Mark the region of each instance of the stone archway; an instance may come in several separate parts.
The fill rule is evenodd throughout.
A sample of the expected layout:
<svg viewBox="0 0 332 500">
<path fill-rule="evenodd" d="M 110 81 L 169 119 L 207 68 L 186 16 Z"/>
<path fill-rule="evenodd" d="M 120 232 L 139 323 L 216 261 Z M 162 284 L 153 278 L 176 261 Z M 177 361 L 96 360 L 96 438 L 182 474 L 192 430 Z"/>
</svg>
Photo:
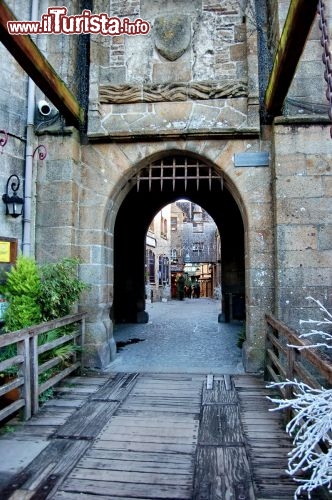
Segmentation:
<svg viewBox="0 0 332 500">
<path fill-rule="evenodd" d="M 125 207 L 134 214 L 140 214 L 138 227 L 148 223 L 148 214 L 152 219 L 151 205 L 156 211 L 164 205 L 183 195 L 182 191 L 152 192 L 149 203 L 137 199 L 130 202 L 132 189 L 136 183 L 136 174 L 151 163 L 175 154 L 197 160 L 210 167 L 223 178 L 224 190 L 218 185 L 215 192 L 204 191 L 202 187 L 189 193 L 189 184 L 185 195 L 205 208 L 220 227 L 228 221 L 231 230 L 233 216 L 219 221 L 221 211 L 231 213 L 228 207 L 233 207 L 242 229 L 237 233 L 242 235 L 244 252 L 247 339 L 244 349 L 245 366 L 248 371 L 256 372 L 264 366 L 265 338 L 265 313 L 273 310 L 274 273 L 273 220 L 270 168 L 248 164 L 243 167 L 235 165 L 233 157 L 249 148 L 249 142 L 234 138 L 227 140 L 196 140 L 122 142 L 89 144 L 81 148 L 81 158 L 76 158 L 78 148 L 73 140 L 70 180 L 55 184 L 54 176 L 58 169 L 50 161 L 49 174 L 40 169 L 38 175 L 40 190 L 40 208 L 36 227 L 38 260 L 46 260 L 49 255 L 76 255 L 81 258 L 80 276 L 92 286 L 79 307 L 88 312 L 85 347 L 86 365 L 100 369 L 105 368 L 116 354 L 113 336 L 113 325 L 109 312 L 114 313 L 114 282 L 114 248 L 118 242 L 116 220 L 121 221 L 126 231 L 133 227 L 132 220 L 124 219 Z M 137 302 L 135 312 L 144 310 L 143 275 L 142 270 L 142 291 L 131 303 Z M 67 157 L 69 149 L 61 150 L 61 138 L 54 140 L 52 144 L 54 157 L 59 150 L 63 157 Z M 41 198 L 52 190 L 59 189 L 59 183 L 61 188 L 61 198 L 57 196 Z M 253 138 L 250 142 L 250 148 L 259 149 L 259 142 Z M 73 209 L 65 211 L 62 200 L 68 200 L 67 205 Z M 52 230 L 45 231 L 44 221 L 52 225 Z M 221 203 L 223 199 L 225 204 L 223 209 Z"/>
<path fill-rule="evenodd" d="M 145 237 L 148 226 L 152 218 L 162 207 L 175 200 L 185 196 L 201 206 L 212 216 L 222 237 L 222 282 L 225 300 L 232 294 L 245 294 L 244 253 L 244 228 L 240 211 L 227 187 L 223 185 L 223 176 L 209 164 L 190 155 L 171 154 L 155 161 L 138 171 L 131 180 L 133 185 L 120 206 L 114 227 L 114 300 L 112 310 L 112 317 L 115 322 L 147 322 L 145 310 L 144 253 Z"/>
</svg>

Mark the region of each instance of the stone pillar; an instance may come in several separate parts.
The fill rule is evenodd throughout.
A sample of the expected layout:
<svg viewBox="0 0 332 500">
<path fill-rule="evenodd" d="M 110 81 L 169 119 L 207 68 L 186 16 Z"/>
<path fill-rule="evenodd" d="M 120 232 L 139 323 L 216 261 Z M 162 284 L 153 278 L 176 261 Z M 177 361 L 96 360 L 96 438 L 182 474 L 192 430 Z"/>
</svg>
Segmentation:
<svg viewBox="0 0 332 500">
<path fill-rule="evenodd" d="M 313 318 L 319 314 L 314 303 L 307 300 L 308 295 L 318 299 L 327 307 L 331 307 L 331 285 L 332 281 L 331 270 L 332 242 L 331 207 L 331 164 L 332 160 L 331 141 L 327 125 L 302 125 L 291 123 L 287 126 L 287 119 L 283 118 L 283 124 L 275 125 L 275 175 L 273 176 L 275 192 L 275 226 L 276 316 L 293 328 L 300 330 L 299 320 Z"/>
</svg>

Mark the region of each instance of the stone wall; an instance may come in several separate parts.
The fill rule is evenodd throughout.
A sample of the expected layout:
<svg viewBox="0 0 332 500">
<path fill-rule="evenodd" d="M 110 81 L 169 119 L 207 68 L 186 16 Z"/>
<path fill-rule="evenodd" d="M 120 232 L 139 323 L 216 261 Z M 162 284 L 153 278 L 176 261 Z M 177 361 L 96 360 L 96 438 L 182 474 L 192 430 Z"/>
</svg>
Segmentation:
<svg viewBox="0 0 332 500">
<path fill-rule="evenodd" d="M 321 36 L 321 32 L 319 28 L 319 14 L 314 21 L 296 72 L 285 102 L 283 113 L 290 116 L 321 115 L 327 116 L 326 83 L 324 80 L 324 66 L 322 62 L 322 58 L 323 50 L 320 42 Z M 269 14 L 272 21 L 268 27 L 271 56 L 274 58 L 287 15 L 290 3 L 290 0 L 280 0 L 277 2 L 273 0 L 269 2 Z M 328 11 L 328 2 L 325 2 L 327 6 Z"/>
<path fill-rule="evenodd" d="M 26 134 L 27 78 L 24 72 L 15 60 L 9 53 L 5 47 L 0 42 L 0 140 L 7 143 L 0 147 L 0 198 L 5 191 L 7 179 L 13 174 L 18 175 L 21 181 L 20 190 L 16 193 L 22 197 L 23 195 L 24 173 L 24 161 L 26 142 Z M 5 206 L 1 199 L 0 204 L 0 236 L 2 236 L 19 239 L 19 246 L 22 241 L 22 216 L 16 219 L 5 216 Z M 22 18 L 29 18 L 29 2 L 25 2 L 20 13 Z M 12 1 L 8 1 L 8 6 L 13 9 L 17 2 Z M 13 192 L 9 190 L 10 196 Z"/>
<path fill-rule="evenodd" d="M 89 114 L 86 144 L 82 145 L 78 132 L 55 121 L 51 128 L 39 126 L 32 147 L 44 143 L 49 153 L 44 163 L 34 160 L 33 173 L 36 182 L 36 229 L 32 223 L 37 259 L 43 261 L 74 255 L 81 257 L 80 276 L 91 285 L 80 306 L 89 313 L 86 346 L 86 365 L 103 369 L 116 354 L 109 313 L 114 299 L 114 227 L 118 211 L 131 189 L 130 178 L 150 162 L 175 152 L 193 156 L 214 167 L 222 176 L 241 213 L 244 229 L 245 253 L 246 320 L 247 340 L 244 346 L 244 358 L 247 371 L 257 371 L 264 366 L 265 331 L 264 313 L 274 311 L 279 318 L 297 329 L 300 318 L 315 315 L 305 297 L 311 295 L 329 305 L 331 300 L 331 140 L 329 135 L 318 26 L 314 26 L 290 91 L 284 118 L 276 118 L 274 126 L 260 127 L 258 104 L 258 67 L 255 18 L 242 1 L 183 0 L 180 14 L 177 0 L 94 1 L 94 12 L 150 21 L 152 28 L 148 35 L 109 37 L 91 35 Z M 0 46 L 1 89 L 0 100 L 0 129 L 8 131 L 8 141 L 0 156 L 2 163 L 0 178 L 3 186 L 11 173 L 24 174 L 27 77 L 12 57 Z M 38 40 L 42 49 L 71 88 L 77 88 L 78 49 L 74 37 L 48 35 Z M 235 166 L 235 154 L 265 151 L 269 156 L 269 165 Z M 286 17 L 289 0 L 272 1 L 274 40 Z M 21 221 L 4 217 L 0 218 L 1 235 L 21 238 Z M 26 2 L 9 2 L 21 19 L 29 19 L 29 7 Z M 70 13 L 79 12 L 79 1 L 68 2 Z M 41 12 L 47 11 L 48 2 L 44 0 L 39 5 Z M 172 36 L 178 27 L 183 36 Z M 172 44 L 167 44 L 167 33 L 171 33 Z"/>
<path fill-rule="evenodd" d="M 331 286 L 332 280 L 332 220 L 331 216 L 332 174 L 332 148 L 328 128 L 317 125 L 303 127 L 297 124 L 284 123 L 276 123 L 274 130 L 274 170 L 276 246 L 275 253 L 276 287 L 276 316 L 295 329 L 299 329 L 299 320 L 317 317 L 321 318 L 321 314 L 313 302 L 305 298 L 311 296 L 320 301 L 331 310 L 332 302 Z"/>
<path fill-rule="evenodd" d="M 77 245 L 78 254 L 84 257 L 83 275 L 92 285 L 92 290 L 86 305 L 93 321 L 88 327 L 90 338 L 103 336 L 105 353 L 108 345 L 112 347 L 112 325 L 108 325 L 109 333 L 104 337 L 105 325 L 113 299 L 113 233 L 115 220 L 118 209 L 131 188 L 131 183 L 127 181 L 145 164 L 168 151 L 179 151 L 198 155 L 222 173 L 227 187 L 235 198 L 240 208 L 244 222 L 245 232 L 247 315 L 247 328 L 248 342 L 246 348 L 246 366 L 249 371 L 256 371 L 262 366 L 264 355 L 265 311 L 272 311 L 273 287 L 273 244 L 271 180 L 269 167 L 235 167 L 233 159 L 235 153 L 252 149 L 256 151 L 268 147 L 268 142 L 255 140 L 217 140 L 213 141 L 177 139 L 173 141 L 147 141 L 100 144 L 91 144 L 82 148 L 81 181 L 78 211 L 80 215 Z M 99 359 L 99 366 L 107 362 L 107 356 L 99 357 L 91 353 L 90 362 Z"/>
<path fill-rule="evenodd" d="M 90 82 L 89 137 L 121 136 L 134 135 L 184 133 L 214 133 L 222 131 L 228 133 L 258 131 L 257 101 L 258 97 L 256 47 L 256 37 L 250 17 L 246 18 L 240 2 L 229 0 L 220 4 L 220 2 L 183 0 L 180 14 L 177 1 L 157 2 L 150 0 L 121 3 L 111 1 L 110 10 L 114 16 L 128 16 L 132 22 L 138 18 L 149 22 L 152 28 L 148 34 L 132 36 L 123 35 L 111 37 L 92 36 L 92 58 Z M 97 7 L 105 7 L 100 1 Z"/>
</svg>

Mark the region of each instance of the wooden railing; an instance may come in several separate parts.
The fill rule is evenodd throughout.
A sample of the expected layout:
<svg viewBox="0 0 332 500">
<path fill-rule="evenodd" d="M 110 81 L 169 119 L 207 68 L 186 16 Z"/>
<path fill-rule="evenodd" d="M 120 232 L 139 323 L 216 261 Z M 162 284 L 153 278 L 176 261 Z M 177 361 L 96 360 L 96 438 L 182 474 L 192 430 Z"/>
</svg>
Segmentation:
<svg viewBox="0 0 332 500">
<path fill-rule="evenodd" d="M 266 362 L 266 377 L 275 382 L 281 382 L 287 379 L 300 381 L 305 383 L 314 388 L 318 388 L 332 385 L 332 365 L 331 361 L 327 356 L 315 349 L 309 348 L 302 349 L 296 348 L 308 345 L 308 342 L 300 338 L 298 333 L 282 322 L 276 319 L 271 315 L 266 315 L 268 328 L 267 335 Z M 288 386 L 280 389 L 284 398 L 288 398 L 292 396 L 292 386 Z"/>
<path fill-rule="evenodd" d="M 18 399 L 4 407 L 0 412 L 0 422 L 22 408 L 24 417 L 27 420 L 39 410 L 39 396 L 81 366 L 81 354 L 84 342 L 85 322 L 86 313 L 78 313 L 33 326 L 17 331 L 0 335 L 0 350 L 9 346 L 16 346 L 16 354 L 0 363 L 0 374 L 13 371 L 13 366 L 15 374 L 13 379 L 0 386 L 0 397 L 8 395 L 12 391 L 18 388 L 19 394 Z M 40 355 L 69 343 L 73 344 L 76 348 L 64 365 L 62 356 L 55 356 L 43 363 L 40 363 Z M 73 331 L 54 340 L 39 345 L 38 339 L 40 335 L 65 326 L 77 324 L 77 328 Z M 57 373 L 42 383 L 40 383 L 40 376 L 52 368 L 53 373 L 57 366 Z"/>
</svg>

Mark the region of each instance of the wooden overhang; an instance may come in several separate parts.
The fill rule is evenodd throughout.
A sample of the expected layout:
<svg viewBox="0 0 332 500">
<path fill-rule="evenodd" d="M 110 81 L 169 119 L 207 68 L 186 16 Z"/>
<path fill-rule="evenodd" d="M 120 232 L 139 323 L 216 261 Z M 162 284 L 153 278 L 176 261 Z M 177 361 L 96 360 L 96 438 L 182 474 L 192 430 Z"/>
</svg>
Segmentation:
<svg viewBox="0 0 332 500">
<path fill-rule="evenodd" d="M 76 98 L 59 76 L 38 48 L 29 35 L 10 35 L 7 29 L 7 21 L 17 21 L 14 15 L 4 1 L 0 0 L 0 40 L 20 65 L 52 103 L 61 113 L 66 119 L 68 124 L 78 126 L 82 125 L 84 121 L 84 112 Z"/>
<path fill-rule="evenodd" d="M 274 61 L 274 63 L 265 95 L 265 108 L 267 113 L 272 116 L 276 116 L 281 114 L 282 107 L 295 73 L 298 62 L 302 53 L 312 25 L 317 13 L 318 0 L 291 0 L 289 9 Z"/>
</svg>

